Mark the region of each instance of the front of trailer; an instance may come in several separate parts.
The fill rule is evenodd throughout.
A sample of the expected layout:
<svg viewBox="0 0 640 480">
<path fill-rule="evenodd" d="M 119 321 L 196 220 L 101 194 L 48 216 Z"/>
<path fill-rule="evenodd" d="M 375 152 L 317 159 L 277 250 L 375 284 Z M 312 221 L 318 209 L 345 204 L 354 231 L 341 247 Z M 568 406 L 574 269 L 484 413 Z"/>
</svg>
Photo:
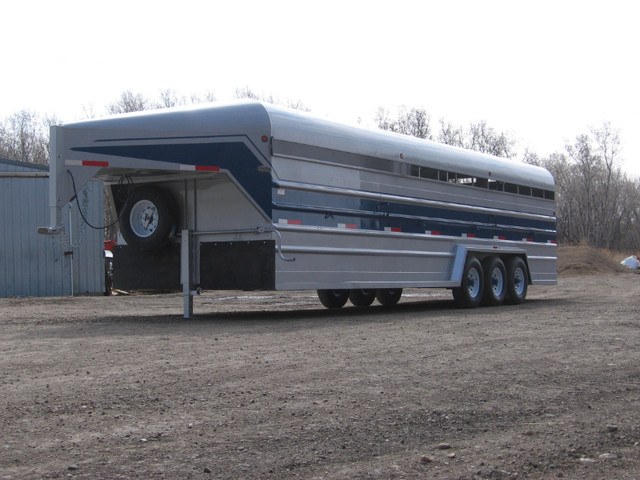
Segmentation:
<svg viewBox="0 0 640 480">
<path fill-rule="evenodd" d="M 40 229 L 43 233 L 59 233 L 64 227 L 59 210 L 74 199 L 89 180 L 100 179 L 109 187 L 126 246 L 117 247 L 115 280 L 140 289 L 177 290 L 181 283 L 185 301 L 185 318 L 192 315 L 192 298 L 197 288 L 274 288 L 274 257 L 279 247 L 278 232 L 274 230 L 271 215 L 270 119 L 264 107 L 257 102 L 132 114 L 53 127 L 51 131 L 50 188 L 51 227 Z"/>
</svg>

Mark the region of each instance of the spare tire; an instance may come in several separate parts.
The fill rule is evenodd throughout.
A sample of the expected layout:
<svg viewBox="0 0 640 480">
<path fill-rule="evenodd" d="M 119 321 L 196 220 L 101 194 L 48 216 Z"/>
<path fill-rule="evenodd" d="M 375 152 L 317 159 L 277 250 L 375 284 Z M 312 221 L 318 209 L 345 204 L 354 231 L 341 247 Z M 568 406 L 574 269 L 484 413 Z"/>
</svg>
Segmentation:
<svg viewBox="0 0 640 480">
<path fill-rule="evenodd" d="M 144 186 L 136 189 L 127 200 L 123 211 L 120 217 L 120 230 L 127 244 L 139 250 L 150 251 L 158 251 L 168 244 L 170 235 L 173 229 L 177 227 L 178 214 L 175 201 L 168 192 L 158 186 Z"/>
</svg>

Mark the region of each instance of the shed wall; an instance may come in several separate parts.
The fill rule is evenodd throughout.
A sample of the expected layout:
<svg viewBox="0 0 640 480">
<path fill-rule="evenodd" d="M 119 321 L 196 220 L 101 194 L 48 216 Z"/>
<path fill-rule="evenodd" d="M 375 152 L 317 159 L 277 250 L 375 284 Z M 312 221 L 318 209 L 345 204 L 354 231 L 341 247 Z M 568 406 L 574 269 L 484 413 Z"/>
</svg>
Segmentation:
<svg viewBox="0 0 640 480">
<path fill-rule="evenodd" d="M 63 209 L 64 234 L 60 236 L 48 236 L 37 234 L 37 227 L 49 225 L 48 193 L 49 189 L 49 178 L 2 175 L 0 179 L 0 297 L 49 296 L 58 296 L 74 294 L 94 294 L 103 292 L 104 286 L 103 231 L 89 228 L 81 219 L 75 201 L 71 209 L 71 229 L 69 229 L 69 205 Z M 85 215 L 94 225 L 102 225 L 102 208 L 103 202 L 101 182 L 93 181 L 78 195 Z M 7 174 L 11 172 L 42 172 L 42 168 L 14 162 L 0 161 L 0 172 Z M 72 231 L 72 243 L 69 242 L 68 231 Z"/>
</svg>

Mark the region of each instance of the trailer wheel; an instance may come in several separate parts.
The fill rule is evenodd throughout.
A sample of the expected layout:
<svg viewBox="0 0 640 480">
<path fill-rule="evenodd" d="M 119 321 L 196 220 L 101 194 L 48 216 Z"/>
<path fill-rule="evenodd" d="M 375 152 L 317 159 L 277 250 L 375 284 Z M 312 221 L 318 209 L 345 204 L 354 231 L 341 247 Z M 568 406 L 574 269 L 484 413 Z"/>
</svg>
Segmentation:
<svg viewBox="0 0 640 480">
<path fill-rule="evenodd" d="M 318 290 L 318 296 L 322 304 L 327 308 L 331 309 L 335 309 L 340 308 L 345 305 L 349 297 L 349 290 Z"/>
<path fill-rule="evenodd" d="M 507 261 L 506 270 L 507 286 L 506 303 L 515 305 L 523 303 L 525 300 L 527 292 L 528 281 L 527 268 L 524 260 L 520 257 L 513 257 Z"/>
<path fill-rule="evenodd" d="M 161 188 L 153 186 L 145 186 L 135 190 L 127 202 L 120 223 L 121 232 L 128 245 L 140 250 L 159 250 L 168 243 L 171 231 L 177 223 L 177 210 L 174 199 Z"/>
<path fill-rule="evenodd" d="M 360 289 L 354 289 L 349 291 L 349 299 L 352 304 L 357 307 L 367 307 L 372 304 L 376 297 L 376 290 Z"/>
<path fill-rule="evenodd" d="M 376 298 L 381 305 L 386 306 L 392 306 L 396 305 L 399 301 L 401 297 L 402 293 L 402 289 L 378 289 L 376 292 Z"/>
<path fill-rule="evenodd" d="M 456 305 L 460 308 L 475 308 L 481 303 L 483 295 L 483 289 L 484 277 L 481 263 L 475 256 L 469 256 L 466 260 L 460 287 L 453 288 L 453 295 Z"/>
<path fill-rule="evenodd" d="M 484 272 L 484 290 L 482 304 L 490 306 L 498 306 L 504 303 L 507 291 L 507 279 L 505 266 L 502 260 L 498 257 L 489 257 L 484 260 L 482 264 Z"/>
</svg>

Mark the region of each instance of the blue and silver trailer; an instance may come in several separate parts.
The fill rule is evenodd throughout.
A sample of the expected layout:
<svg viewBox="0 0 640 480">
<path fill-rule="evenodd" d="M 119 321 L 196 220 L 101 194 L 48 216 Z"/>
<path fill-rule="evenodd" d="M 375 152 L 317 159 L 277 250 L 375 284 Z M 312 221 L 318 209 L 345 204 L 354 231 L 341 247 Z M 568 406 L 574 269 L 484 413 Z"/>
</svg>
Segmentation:
<svg viewBox="0 0 640 480">
<path fill-rule="evenodd" d="M 557 283 L 557 267 L 554 180 L 544 168 L 388 132 L 339 124 L 296 111 L 258 102 L 241 102 L 128 114 L 51 127 L 51 232 L 60 231 L 60 211 L 90 179 L 100 179 L 108 185 L 126 245 L 115 264 L 126 264 L 144 287 L 151 288 L 161 279 L 172 282 L 184 292 L 185 318 L 193 314 L 193 296 L 200 289 L 317 290 L 322 303 L 329 308 L 342 307 L 349 299 L 355 306 L 368 306 L 376 299 L 385 306 L 397 303 L 404 288 L 435 287 L 452 289 L 455 302 L 462 307 L 524 302 L 528 285 Z"/>
</svg>

